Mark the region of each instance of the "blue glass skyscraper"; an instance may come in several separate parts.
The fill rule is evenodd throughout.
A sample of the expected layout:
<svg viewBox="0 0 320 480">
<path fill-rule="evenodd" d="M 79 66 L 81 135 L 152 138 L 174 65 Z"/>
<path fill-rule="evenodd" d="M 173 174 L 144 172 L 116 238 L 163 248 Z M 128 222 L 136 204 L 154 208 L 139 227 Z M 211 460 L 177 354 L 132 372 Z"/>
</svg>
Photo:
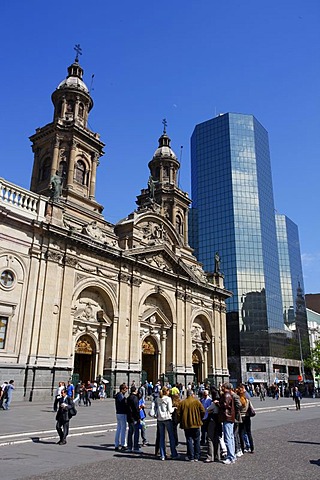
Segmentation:
<svg viewBox="0 0 320 480">
<path fill-rule="evenodd" d="M 225 276 L 225 287 L 233 292 L 233 297 L 227 301 L 228 354 L 231 380 L 244 381 L 255 371 L 255 381 L 272 381 L 274 372 L 273 366 L 283 363 L 281 358 L 285 358 L 288 340 L 292 334 L 284 323 L 277 231 L 276 225 L 268 137 L 267 132 L 254 116 L 241 114 L 227 113 L 197 125 L 194 130 L 191 140 L 191 164 L 193 205 L 190 221 L 190 243 L 207 271 L 213 271 L 215 252 L 219 252 L 221 259 L 221 269 Z"/>
</svg>

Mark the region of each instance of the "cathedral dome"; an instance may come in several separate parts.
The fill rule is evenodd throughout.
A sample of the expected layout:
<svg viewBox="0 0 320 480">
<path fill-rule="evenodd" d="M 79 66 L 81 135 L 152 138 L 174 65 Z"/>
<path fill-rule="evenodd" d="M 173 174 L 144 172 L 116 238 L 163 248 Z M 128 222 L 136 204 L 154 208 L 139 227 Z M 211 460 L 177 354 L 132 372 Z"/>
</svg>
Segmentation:
<svg viewBox="0 0 320 480">
<path fill-rule="evenodd" d="M 68 74 L 66 78 L 58 85 L 57 89 L 72 88 L 80 90 L 88 94 L 89 90 L 86 85 L 83 81 L 82 79 L 83 75 L 83 70 L 79 64 L 78 59 L 76 59 L 73 64 L 68 67 Z"/>
<path fill-rule="evenodd" d="M 71 76 L 65 79 L 58 85 L 57 89 L 68 88 L 72 88 L 79 89 L 85 92 L 85 93 L 89 93 L 89 91 L 86 85 L 80 78 Z"/>
<path fill-rule="evenodd" d="M 177 160 L 177 157 L 173 151 L 170 146 L 170 140 L 168 136 L 165 133 L 160 137 L 159 142 L 159 146 L 156 150 L 153 156 L 153 159 L 161 157 L 170 158 Z"/>
</svg>

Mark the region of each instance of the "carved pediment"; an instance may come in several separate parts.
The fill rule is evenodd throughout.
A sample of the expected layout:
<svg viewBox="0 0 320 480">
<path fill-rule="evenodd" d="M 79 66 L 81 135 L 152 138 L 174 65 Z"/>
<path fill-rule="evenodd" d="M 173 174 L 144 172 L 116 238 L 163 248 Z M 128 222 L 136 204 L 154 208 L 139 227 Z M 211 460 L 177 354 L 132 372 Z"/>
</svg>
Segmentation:
<svg viewBox="0 0 320 480">
<path fill-rule="evenodd" d="M 153 327 L 162 325 L 165 329 L 170 329 L 172 325 L 171 321 L 167 318 L 163 311 L 158 308 L 157 306 L 155 306 L 148 308 L 143 314 L 141 319 L 141 323 L 143 323 Z"/>
</svg>

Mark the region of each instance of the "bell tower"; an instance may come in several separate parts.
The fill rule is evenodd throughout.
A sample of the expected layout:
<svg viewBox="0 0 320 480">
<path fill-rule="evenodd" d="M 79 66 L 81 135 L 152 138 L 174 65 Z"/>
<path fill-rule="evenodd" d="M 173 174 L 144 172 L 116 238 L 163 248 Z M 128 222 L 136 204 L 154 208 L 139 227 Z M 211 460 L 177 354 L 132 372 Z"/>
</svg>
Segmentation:
<svg viewBox="0 0 320 480">
<path fill-rule="evenodd" d="M 75 49 L 77 53 L 74 61 L 68 68 L 68 75 L 58 86 L 51 96 L 54 107 L 53 121 L 43 127 L 36 129 L 36 133 L 30 137 L 34 154 L 34 162 L 30 190 L 43 195 L 50 196 L 50 179 L 56 174 L 60 176 L 62 187 L 61 196 L 58 201 L 65 206 L 66 211 L 71 210 L 82 215 L 91 214 L 101 214 L 103 207 L 95 201 L 96 171 L 99 164 L 99 158 L 104 154 L 103 149 L 104 145 L 100 140 L 99 134 L 92 132 L 88 127 L 88 119 L 93 103 L 89 90 L 83 80 L 83 70 L 79 63 L 80 46 L 76 45 Z"/>
<path fill-rule="evenodd" d="M 177 157 L 170 146 L 171 140 L 168 136 L 166 131 L 167 123 L 164 118 L 163 123 L 164 127 L 163 132 L 158 141 L 159 145 L 148 165 L 150 170 L 150 174 L 148 182 L 148 188 L 142 190 L 140 195 L 137 198 L 138 212 L 150 208 L 158 212 L 172 223 L 181 240 L 183 245 L 188 246 L 188 214 L 191 201 L 187 193 L 182 191 L 178 185 L 178 175 L 180 164 Z"/>
</svg>

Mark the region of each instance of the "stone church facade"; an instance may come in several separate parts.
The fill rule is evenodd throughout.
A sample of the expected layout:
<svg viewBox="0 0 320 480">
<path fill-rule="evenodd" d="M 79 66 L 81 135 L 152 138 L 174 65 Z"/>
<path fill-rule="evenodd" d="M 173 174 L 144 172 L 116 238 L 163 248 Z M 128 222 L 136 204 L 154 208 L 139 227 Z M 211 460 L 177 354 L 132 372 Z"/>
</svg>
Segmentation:
<svg viewBox="0 0 320 480">
<path fill-rule="evenodd" d="M 110 393 L 122 382 L 162 379 L 177 382 L 201 381 L 208 378 L 217 383 L 228 379 L 226 340 L 226 313 L 225 300 L 232 294 L 224 288 L 223 277 L 218 268 L 211 274 L 205 274 L 188 244 L 188 210 L 191 202 L 187 194 L 178 188 L 177 177 L 180 164 L 171 147 L 165 126 L 157 148 L 149 164 L 150 174 L 148 185 L 137 197 L 137 209 L 114 226 L 102 216 L 103 207 L 94 199 L 97 170 L 104 146 L 98 135 L 88 128 L 88 118 L 93 102 L 83 79 L 83 71 L 77 58 L 68 69 L 68 77 L 59 84 L 52 96 L 54 111 L 53 121 L 40 129 L 31 137 L 34 159 L 30 191 L 0 179 L 0 381 L 16 379 L 16 399 L 50 399 L 58 382 L 73 377 L 85 381 L 103 377 L 109 381 Z"/>
</svg>

